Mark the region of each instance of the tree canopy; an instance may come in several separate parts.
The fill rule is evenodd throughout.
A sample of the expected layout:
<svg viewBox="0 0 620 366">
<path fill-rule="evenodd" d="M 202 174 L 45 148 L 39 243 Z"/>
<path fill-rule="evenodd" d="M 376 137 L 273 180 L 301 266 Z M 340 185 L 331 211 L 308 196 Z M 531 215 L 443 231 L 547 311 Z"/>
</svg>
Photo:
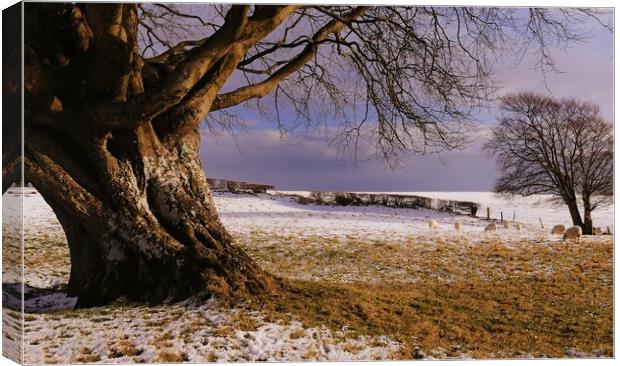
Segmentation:
<svg viewBox="0 0 620 366">
<path fill-rule="evenodd" d="M 35 94 L 49 93 L 56 97 L 56 109 L 80 105 L 90 98 L 86 93 L 75 93 L 76 84 L 86 80 L 93 93 L 104 93 L 106 103 L 88 104 L 107 128 L 132 128 L 141 121 L 152 121 L 169 147 L 209 115 L 208 122 L 230 127 L 236 120 L 226 111 L 231 107 L 269 96 L 275 108 L 275 118 L 283 128 L 287 125 L 280 112 L 285 109 L 294 111 L 302 120 L 315 122 L 322 117 L 338 121 L 337 134 L 344 145 L 357 145 L 361 136 L 375 146 L 379 156 L 394 163 L 402 151 L 420 152 L 457 148 L 467 141 L 465 134 L 477 108 L 494 97 L 495 85 L 492 78 L 494 60 L 507 54 L 517 59 L 527 52 L 535 52 L 538 66 L 544 73 L 555 69 L 551 49 L 583 40 L 589 30 L 583 26 L 596 20 L 608 28 L 604 11 L 584 9 L 449 7 L 316 6 L 127 4 L 108 9 L 118 24 L 109 26 L 87 16 L 97 8 L 93 5 L 58 4 L 41 13 L 40 25 L 31 27 L 39 32 L 62 33 L 73 41 L 66 45 L 48 35 L 44 44 L 28 43 L 37 49 L 39 61 L 66 72 L 46 75 L 47 82 Z M 78 61 L 94 51 L 106 62 L 86 69 Z M 117 26 L 129 19 L 138 32 L 112 35 Z M 96 45 L 106 38 L 111 45 L 120 40 L 119 44 L 105 51 Z M 66 75 L 72 75 L 73 83 L 68 82 Z M 64 90 L 54 89 L 62 83 Z"/>
</svg>

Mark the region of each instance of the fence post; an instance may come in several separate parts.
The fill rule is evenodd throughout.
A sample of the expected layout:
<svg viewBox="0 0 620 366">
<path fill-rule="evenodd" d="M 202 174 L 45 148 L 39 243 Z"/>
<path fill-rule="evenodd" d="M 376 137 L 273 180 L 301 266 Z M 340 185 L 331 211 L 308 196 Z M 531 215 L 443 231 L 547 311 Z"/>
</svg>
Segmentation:
<svg viewBox="0 0 620 366">
<path fill-rule="evenodd" d="M 513 211 L 513 223 L 516 222 L 516 213 L 517 212 Z"/>
<path fill-rule="evenodd" d="M 504 212 L 500 211 L 500 222 L 503 223 L 503 213 Z"/>
<path fill-rule="evenodd" d="M 487 220 L 490 220 L 490 209 L 491 208 L 487 207 Z"/>
<path fill-rule="evenodd" d="M 539 221 L 542 229 L 544 229 L 544 226 L 542 222 L 542 220 L 539 216 Z"/>
</svg>

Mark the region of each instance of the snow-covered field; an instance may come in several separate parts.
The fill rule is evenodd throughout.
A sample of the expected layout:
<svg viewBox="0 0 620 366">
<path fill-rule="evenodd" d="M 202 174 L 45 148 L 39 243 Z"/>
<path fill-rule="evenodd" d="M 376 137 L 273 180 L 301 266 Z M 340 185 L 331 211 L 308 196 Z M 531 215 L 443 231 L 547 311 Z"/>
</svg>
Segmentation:
<svg viewBox="0 0 620 366">
<path fill-rule="evenodd" d="M 562 224 L 567 227 L 572 225 L 571 217 L 565 205 L 556 203 L 551 200 L 552 195 L 536 195 L 525 197 L 517 195 L 510 197 L 503 196 L 492 192 L 355 192 L 359 193 L 381 193 L 403 195 L 413 195 L 440 199 L 464 201 L 471 201 L 479 204 L 480 208 L 477 214 L 480 217 L 486 217 L 486 207 L 490 209 L 491 218 L 499 219 L 502 211 L 505 220 L 512 221 L 514 215 L 516 221 L 534 226 L 540 227 L 539 219 L 542 220 L 544 226 L 549 228 L 557 224 Z M 602 205 L 593 212 L 594 225 L 605 229 L 609 226 L 613 233 L 614 223 L 614 207 L 612 198 L 608 204 Z M 280 191 L 280 193 L 301 195 L 306 197 L 310 196 L 310 191 Z M 580 210 L 584 209 L 580 204 Z"/>
<path fill-rule="evenodd" d="M 391 359 L 401 346 L 391 335 L 346 337 L 346 328 L 339 332 L 322 327 L 304 328 L 299 321 L 275 322 L 266 320 L 262 314 L 237 308 L 223 309 L 211 303 L 193 304 L 189 303 L 150 307 L 112 305 L 95 309 L 71 310 L 74 301 L 57 290 L 67 283 L 70 267 L 67 245 L 60 225 L 49 207 L 34 189 L 27 189 L 24 197 L 25 267 L 25 283 L 35 289 L 54 289 L 28 300 L 25 321 L 25 359 L 27 363 L 60 362 L 130 362 L 187 361 L 198 362 L 248 360 L 350 360 Z M 490 207 L 493 213 L 501 209 L 510 220 L 513 212 L 524 226 L 521 230 L 500 227 L 497 233 L 484 233 L 485 220 L 426 209 L 402 209 L 379 206 L 337 207 L 297 204 L 292 197 L 265 194 L 257 195 L 214 193 L 214 198 L 222 221 L 240 244 L 267 270 L 286 278 L 346 283 L 352 281 L 390 281 L 413 283 L 426 275 L 448 281 L 467 274 L 436 268 L 442 261 L 430 265 L 405 261 L 398 255 L 379 252 L 377 257 L 368 258 L 363 250 L 374 250 L 386 240 L 401 248 L 401 255 L 411 256 L 419 252 L 428 252 L 451 245 L 461 252 L 474 248 L 479 243 L 498 241 L 507 249 L 543 245 L 554 249 L 561 239 L 540 228 L 538 217 L 542 218 L 546 228 L 558 223 L 569 225 L 566 210 L 543 204 L 534 205 L 527 199 L 509 202 L 488 193 L 449 193 L 427 192 L 416 195 L 474 201 Z M 344 262 L 338 257 L 331 263 L 328 258 L 313 262 L 302 257 L 308 253 L 323 253 L 328 250 L 344 252 L 353 251 L 360 256 L 352 262 Z M 3 216 L 4 243 L 16 250 L 18 242 L 13 230 L 19 222 L 18 212 Z M 20 274 L 7 267 L 20 262 L 13 252 L 5 251 L 3 280 L 4 284 L 18 282 Z M 613 207 L 606 207 L 594 213 L 595 226 L 613 227 Z M 494 263 L 488 268 L 477 268 L 476 273 L 483 276 L 486 270 L 506 270 L 501 263 Z M 609 237 L 588 237 L 586 243 L 604 243 Z M 432 231 L 428 229 L 428 219 L 439 221 L 440 229 Z M 4 317 L 19 318 L 19 313 L 5 309 Z M 532 273 L 547 273 L 551 269 L 533 266 Z M 461 232 L 454 231 L 456 221 L 464 225 Z M 2 197 L 5 204 L 7 199 L 16 192 L 10 191 Z M 458 259 L 468 268 L 466 257 Z M 4 303 L 16 300 L 3 296 Z M 285 242 L 289 247 L 279 248 Z"/>
</svg>

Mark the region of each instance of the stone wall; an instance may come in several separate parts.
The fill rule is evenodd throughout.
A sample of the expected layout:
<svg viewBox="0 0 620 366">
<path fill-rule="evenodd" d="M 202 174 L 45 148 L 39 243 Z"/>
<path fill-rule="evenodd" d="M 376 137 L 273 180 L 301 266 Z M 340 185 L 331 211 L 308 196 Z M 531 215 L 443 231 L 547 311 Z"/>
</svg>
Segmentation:
<svg viewBox="0 0 620 366">
<path fill-rule="evenodd" d="M 251 193 L 265 193 L 269 190 L 275 190 L 274 186 L 265 184 L 237 181 L 222 179 L 211 178 L 207 178 L 208 183 L 211 190 L 216 192 Z"/>
</svg>

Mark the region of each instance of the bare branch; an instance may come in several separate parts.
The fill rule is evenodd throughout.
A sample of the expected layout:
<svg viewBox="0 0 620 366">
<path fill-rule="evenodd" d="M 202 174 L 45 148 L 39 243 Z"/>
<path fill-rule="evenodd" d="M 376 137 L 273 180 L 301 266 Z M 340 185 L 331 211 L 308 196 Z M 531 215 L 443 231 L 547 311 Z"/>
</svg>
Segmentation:
<svg viewBox="0 0 620 366">
<path fill-rule="evenodd" d="M 327 38 L 330 34 L 339 32 L 350 22 L 362 16 L 370 7 L 359 6 L 339 20 L 335 19 L 331 21 L 322 28 L 312 37 L 312 41 L 306 46 L 304 50 L 293 59 L 267 79 L 259 83 L 243 87 L 231 92 L 218 96 L 212 107 L 212 110 L 227 108 L 231 106 L 239 104 L 252 98 L 259 98 L 263 97 L 272 91 L 280 82 L 310 61 L 317 51 L 318 44 Z"/>
</svg>

